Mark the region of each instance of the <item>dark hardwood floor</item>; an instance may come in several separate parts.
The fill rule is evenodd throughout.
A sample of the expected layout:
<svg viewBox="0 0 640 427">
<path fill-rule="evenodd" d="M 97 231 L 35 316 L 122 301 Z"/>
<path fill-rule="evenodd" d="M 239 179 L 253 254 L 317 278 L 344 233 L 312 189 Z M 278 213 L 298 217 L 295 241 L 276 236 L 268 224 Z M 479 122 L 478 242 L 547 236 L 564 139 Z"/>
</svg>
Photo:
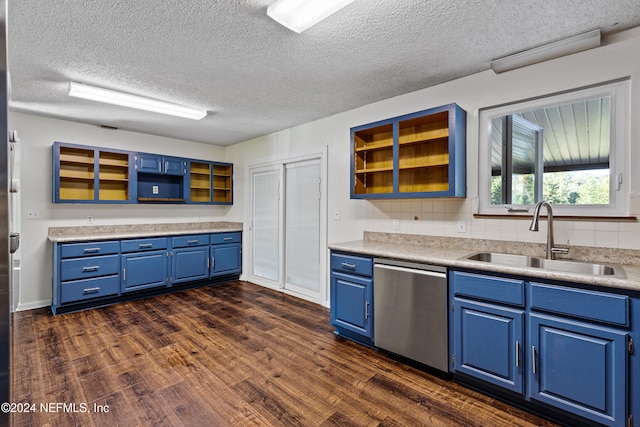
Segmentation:
<svg viewBox="0 0 640 427">
<path fill-rule="evenodd" d="M 329 322 L 329 309 L 245 282 L 225 284 L 54 317 L 45 309 L 15 313 L 13 317 L 12 380 L 13 403 L 33 404 L 32 411 L 13 414 L 13 426 L 392 426 L 550 426 L 555 425 L 533 415 L 335 336 Z"/>
</svg>

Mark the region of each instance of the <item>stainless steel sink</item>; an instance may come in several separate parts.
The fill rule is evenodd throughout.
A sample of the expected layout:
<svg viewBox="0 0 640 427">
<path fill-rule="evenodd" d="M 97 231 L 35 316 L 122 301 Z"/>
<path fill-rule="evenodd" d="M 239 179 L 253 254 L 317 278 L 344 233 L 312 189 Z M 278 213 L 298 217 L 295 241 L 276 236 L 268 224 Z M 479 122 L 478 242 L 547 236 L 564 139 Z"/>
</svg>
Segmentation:
<svg viewBox="0 0 640 427">
<path fill-rule="evenodd" d="M 554 260 L 523 255 L 483 252 L 481 252 L 460 258 L 467 260 L 484 262 L 508 266 L 519 267 L 539 268 L 578 274 L 604 276 L 610 276 L 620 278 L 627 278 L 623 268 L 619 266 L 564 260 Z"/>
</svg>

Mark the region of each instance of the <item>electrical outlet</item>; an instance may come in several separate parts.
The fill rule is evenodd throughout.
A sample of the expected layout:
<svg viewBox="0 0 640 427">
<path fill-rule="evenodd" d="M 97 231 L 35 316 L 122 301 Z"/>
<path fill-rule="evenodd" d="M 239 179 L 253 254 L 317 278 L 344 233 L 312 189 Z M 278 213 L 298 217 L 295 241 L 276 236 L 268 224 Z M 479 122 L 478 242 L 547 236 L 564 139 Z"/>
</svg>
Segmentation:
<svg viewBox="0 0 640 427">
<path fill-rule="evenodd" d="M 400 220 L 398 219 L 392 219 L 392 227 L 391 225 L 392 230 L 399 230 L 400 228 Z"/>
<path fill-rule="evenodd" d="M 94 217 L 92 216 L 87 216 L 87 223 L 89 224 L 93 224 L 94 220 Z"/>
<path fill-rule="evenodd" d="M 457 229 L 458 233 L 466 233 L 466 221 L 462 220 L 459 220 L 457 223 Z"/>
<path fill-rule="evenodd" d="M 159 186 L 155 185 L 153 186 L 152 187 L 152 194 L 159 194 Z"/>
<path fill-rule="evenodd" d="M 341 219 L 341 216 L 340 209 L 336 209 L 334 212 L 333 219 L 337 221 Z"/>
<path fill-rule="evenodd" d="M 40 217 L 40 213 L 39 209 L 27 209 L 26 212 L 26 218 L 29 219 L 39 219 Z"/>
</svg>

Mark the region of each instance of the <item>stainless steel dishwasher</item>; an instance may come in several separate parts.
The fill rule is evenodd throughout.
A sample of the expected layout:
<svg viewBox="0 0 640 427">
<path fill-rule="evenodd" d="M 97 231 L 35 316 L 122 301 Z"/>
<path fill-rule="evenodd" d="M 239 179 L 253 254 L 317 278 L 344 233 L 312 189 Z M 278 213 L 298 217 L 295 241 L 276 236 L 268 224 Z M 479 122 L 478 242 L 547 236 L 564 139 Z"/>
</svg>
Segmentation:
<svg viewBox="0 0 640 427">
<path fill-rule="evenodd" d="M 419 362 L 446 372 L 448 371 L 447 282 L 445 267 L 420 264 L 376 258 L 374 262 L 374 343 L 377 347 Z"/>
</svg>

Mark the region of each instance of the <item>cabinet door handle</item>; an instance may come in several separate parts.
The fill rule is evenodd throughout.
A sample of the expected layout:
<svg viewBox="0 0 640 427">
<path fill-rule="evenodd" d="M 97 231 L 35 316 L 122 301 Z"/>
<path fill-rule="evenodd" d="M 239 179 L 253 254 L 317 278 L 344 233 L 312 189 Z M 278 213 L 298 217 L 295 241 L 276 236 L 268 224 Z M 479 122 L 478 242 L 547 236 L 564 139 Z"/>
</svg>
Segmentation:
<svg viewBox="0 0 640 427">
<path fill-rule="evenodd" d="M 208 256 L 207 258 L 207 269 L 211 268 L 210 267 L 210 264 Z"/>
<path fill-rule="evenodd" d="M 532 356 L 532 367 L 533 373 L 535 373 L 537 372 L 536 361 L 536 350 L 535 346 L 532 346 L 531 352 Z"/>
<path fill-rule="evenodd" d="M 356 271 L 356 266 L 355 264 L 351 264 L 343 262 L 341 264 L 343 268 Z"/>
<path fill-rule="evenodd" d="M 516 340 L 515 345 L 515 366 L 518 367 L 519 367 L 519 341 Z"/>
<path fill-rule="evenodd" d="M 367 300 L 365 303 L 365 319 L 368 319 L 369 315 L 369 303 Z"/>
<path fill-rule="evenodd" d="M 189 245 L 196 244 L 198 243 L 198 240 L 188 240 L 186 243 Z"/>
<path fill-rule="evenodd" d="M 123 282 L 126 282 L 126 268 L 123 268 Z"/>
<path fill-rule="evenodd" d="M 215 258 L 213 257 L 211 257 L 211 268 L 214 268 L 215 266 Z"/>
<path fill-rule="evenodd" d="M 97 293 L 100 291 L 100 287 L 96 287 L 92 288 L 87 288 L 83 290 L 83 294 L 90 294 Z"/>
<path fill-rule="evenodd" d="M 83 267 L 82 270 L 84 272 L 89 272 L 98 271 L 100 267 L 101 266 L 85 266 L 87 267 Z"/>
<path fill-rule="evenodd" d="M 85 248 L 83 252 L 86 253 L 99 253 L 101 249 L 99 248 Z"/>
<path fill-rule="evenodd" d="M 139 247 L 140 249 L 145 248 L 152 248 L 153 246 L 153 244 L 151 243 L 147 243 L 145 244 L 139 244 Z"/>
</svg>

